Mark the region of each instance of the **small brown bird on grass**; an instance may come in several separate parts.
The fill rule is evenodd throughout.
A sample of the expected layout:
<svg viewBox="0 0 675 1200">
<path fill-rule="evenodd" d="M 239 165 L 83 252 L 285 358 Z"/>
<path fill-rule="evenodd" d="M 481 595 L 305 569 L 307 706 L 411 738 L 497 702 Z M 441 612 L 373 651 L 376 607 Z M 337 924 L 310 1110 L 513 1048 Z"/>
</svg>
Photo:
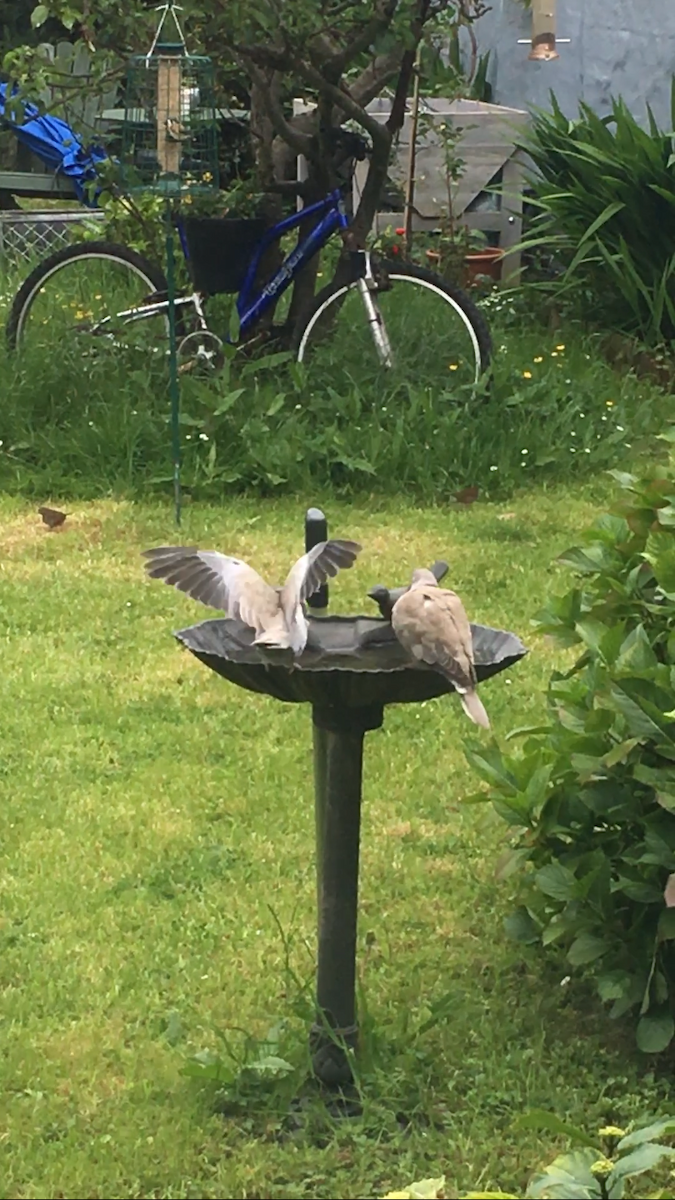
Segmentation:
<svg viewBox="0 0 675 1200">
<path fill-rule="evenodd" d="M 68 514 L 59 511 L 46 506 L 41 506 L 38 510 L 38 514 L 42 517 L 43 523 L 47 526 L 50 531 L 55 531 L 63 526 Z"/>
<path fill-rule="evenodd" d="M 391 620 L 396 637 L 407 652 L 418 661 L 426 663 L 447 678 L 454 686 L 459 695 L 464 711 L 474 723 L 485 728 L 491 727 L 488 716 L 477 694 L 471 628 L 461 600 L 456 593 L 448 589 L 441 589 L 434 574 L 425 568 L 413 571 L 411 586 L 394 604 Z"/>
</svg>

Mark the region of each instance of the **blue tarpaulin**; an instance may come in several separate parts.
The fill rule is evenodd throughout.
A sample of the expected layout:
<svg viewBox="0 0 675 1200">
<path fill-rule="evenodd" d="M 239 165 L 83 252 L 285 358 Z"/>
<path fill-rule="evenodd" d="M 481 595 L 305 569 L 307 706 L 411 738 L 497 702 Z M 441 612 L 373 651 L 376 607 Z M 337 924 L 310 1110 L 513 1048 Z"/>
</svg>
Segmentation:
<svg viewBox="0 0 675 1200">
<path fill-rule="evenodd" d="M 18 123 L 5 113 L 8 84 L 0 84 L 0 122 L 11 129 L 21 143 L 25 145 L 50 168 L 69 177 L 72 181 L 78 198 L 89 206 L 95 206 L 96 201 L 90 198 L 86 189 L 86 184 L 97 178 L 97 164 L 107 157 L 106 152 L 100 147 L 93 145 L 86 147 L 72 128 L 60 118 L 49 115 L 40 115 L 39 109 L 33 104 L 24 104 L 22 112 L 23 120 Z"/>
</svg>

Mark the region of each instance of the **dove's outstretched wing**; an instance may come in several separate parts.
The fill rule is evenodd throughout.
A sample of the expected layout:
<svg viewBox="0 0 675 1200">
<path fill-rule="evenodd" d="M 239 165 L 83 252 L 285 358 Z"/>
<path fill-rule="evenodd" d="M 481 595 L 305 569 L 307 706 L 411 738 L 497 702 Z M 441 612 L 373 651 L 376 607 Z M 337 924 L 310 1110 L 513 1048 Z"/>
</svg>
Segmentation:
<svg viewBox="0 0 675 1200">
<path fill-rule="evenodd" d="M 287 577 L 281 592 L 281 606 L 287 623 L 290 627 L 296 608 L 322 586 L 328 578 L 336 575 L 340 569 L 347 569 L 351 567 L 362 548 L 359 543 L 349 540 L 332 539 L 318 544 L 297 560 Z"/>
<path fill-rule="evenodd" d="M 204 551 L 194 547 L 166 546 L 143 551 L 143 555 L 147 559 L 146 570 L 151 577 L 161 579 L 206 605 L 226 612 L 229 617 L 240 619 L 260 634 L 279 612 L 279 596 L 277 591 L 264 581 L 256 571 L 243 561 L 214 551 Z"/>
</svg>

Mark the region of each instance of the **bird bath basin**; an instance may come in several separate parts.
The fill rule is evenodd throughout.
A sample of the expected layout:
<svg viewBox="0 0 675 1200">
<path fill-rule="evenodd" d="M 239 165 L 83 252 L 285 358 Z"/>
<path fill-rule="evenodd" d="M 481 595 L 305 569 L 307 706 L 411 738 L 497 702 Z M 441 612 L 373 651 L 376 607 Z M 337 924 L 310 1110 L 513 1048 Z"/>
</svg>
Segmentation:
<svg viewBox="0 0 675 1200">
<path fill-rule="evenodd" d="M 454 691 L 451 682 L 425 664 L 411 662 L 399 644 L 388 621 L 366 616 L 309 618 L 309 642 L 297 662 L 285 652 L 274 652 L 253 645 L 253 630 L 235 619 L 210 619 L 175 633 L 178 640 L 202 662 L 237 686 L 287 702 L 312 704 L 317 850 L 318 909 L 317 1019 L 310 1036 L 314 1072 L 321 1081 L 334 1087 L 351 1081 L 350 1053 L 355 1049 L 358 1035 L 355 998 L 358 874 L 364 734 L 382 726 L 386 704 L 424 701 Z M 472 624 L 476 673 L 479 683 L 510 667 L 528 652 L 515 634 Z"/>
</svg>

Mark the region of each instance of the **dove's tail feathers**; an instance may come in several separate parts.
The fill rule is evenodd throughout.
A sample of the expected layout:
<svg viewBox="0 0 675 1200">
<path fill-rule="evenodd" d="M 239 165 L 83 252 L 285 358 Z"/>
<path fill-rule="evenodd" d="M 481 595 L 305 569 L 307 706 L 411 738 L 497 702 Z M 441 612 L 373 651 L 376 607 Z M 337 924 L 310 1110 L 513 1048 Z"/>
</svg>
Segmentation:
<svg viewBox="0 0 675 1200">
<path fill-rule="evenodd" d="M 469 690 L 459 696 L 464 710 L 468 717 L 476 724 L 486 729 L 490 729 L 490 722 L 486 711 L 482 703 L 475 690 Z"/>
</svg>

